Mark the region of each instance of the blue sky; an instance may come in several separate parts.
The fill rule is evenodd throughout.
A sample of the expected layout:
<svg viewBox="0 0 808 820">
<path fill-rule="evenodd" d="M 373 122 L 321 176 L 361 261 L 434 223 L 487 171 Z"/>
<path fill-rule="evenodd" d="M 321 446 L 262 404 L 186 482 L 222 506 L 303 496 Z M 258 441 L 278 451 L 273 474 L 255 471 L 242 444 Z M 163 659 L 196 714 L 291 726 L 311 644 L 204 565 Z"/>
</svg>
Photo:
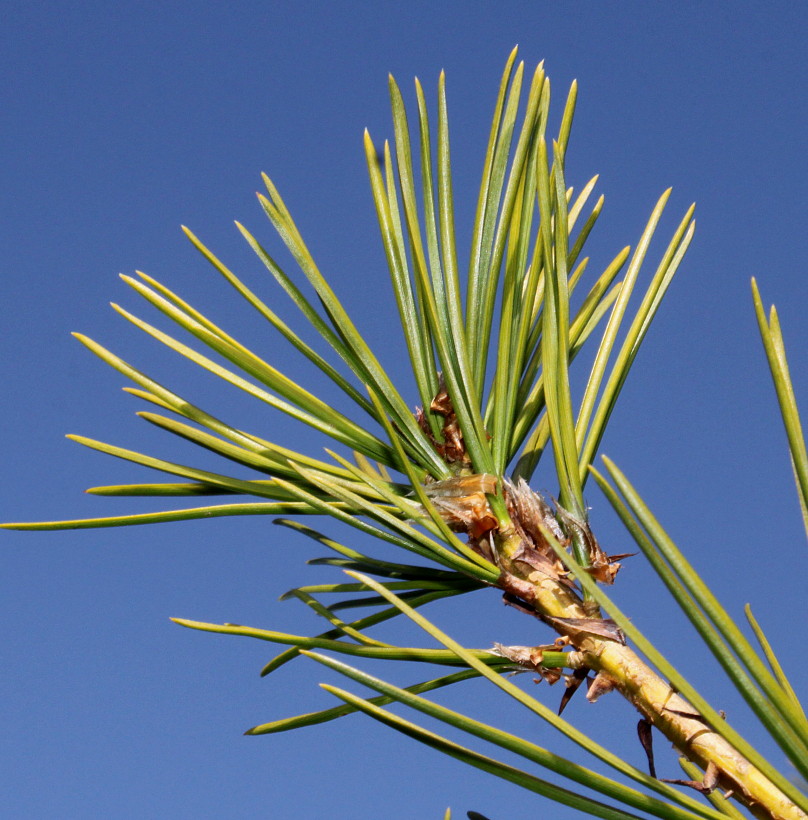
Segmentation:
<svg viewBox="0 0 808 820">
<path fill-rule="evenodd" d="M 542 58 L 553 83 L 555 116 L 573 77 L 581 84 L 567 177 L 577 187 L 597 172 L 607 204 L 592 243 L 595 257 L 635 242 L 658 195 L 674 186 L 662 233 L 669 233 L 692 200 L 698 202 L 696 239 L 638 360 L 602 449 L 620 464 L 734 615 L 750 600 L 805 695 L 803 538 L 784 440 L 753 317 L 748 279 L 757 275 L 765 300 L 778 305 L 798 395 L 808 407 L 804 186 L 806 181 L 805 6 L 794 3 L 361 3 L 35 3 L 8 7 L 0 37 L 2 282 L 3 520 L 55 519 L 148 509 L 144 502 L 83 497 L 85 487 L 147 479 L 146 474 L 65 441 L 63 433 L 78 433 L 153 453 L 189 453 L 134 418 L 135 401 L 119 391 L 123 381 L 70 338 L 69 331 L 85 332 L 172 385 L 219 393 L 124 325 L 106 303 L 138 304 L 116 275 L 142 269 L 239 330 L 244 315 L 184 238 L 178 225 L 187 224 L 230 265 L 258 283 L 263 274 L 231 224 L 237 218 L 270 242 L 270 230 L 253 196 L 264 170 L 276 181 L 316 257 L 394 375 L 404 378 L 402 342 L 393 317 L 360 141 L 365 126 L 379 142 L 391 134 L 386 77 L 392 71 L 410 103 L 416 74 L 433 94 L 440 69 L 446 69 L 460 236 L 468 233 L 491 112 L 503 63 L 515 43 L 530 69 Z M 303 662 L 263 681 L 257 673 L 274 649 L 258 642 L 192 633 L 170 624 L 169 615 L 287 630 L 319 628 L 296 604 L 276 600 L 286 589 L 327 575 L 304 565 L 318 553 L 307 542 L 258 519 L 227 519 L 149 528 L 1 535 L 0 616 L 6 627 L 2 643 L 0 787 L 8 816 L 32 818 L 438 818 L 449 804 L 461 817 L 472 808 L 497 820 L 550 810 L 538 798 L 471 770 L 359 716 L 286 736 L 243 738 L 248 726 L 329 704 L 315 684 L 328 674 Z M 731 718 L 744 725 L 743 711 L 637 558 L 619 578 L 619 601 Z M 546 639 L 491 597 L 476 601 L 474 624 L 457 604 L 434 613 L 447 629 L 468 642 L 541 642 Z M 569 716 L 641 765 L 632 711 L 615 698 L 571 704 Z M 549 732 L 478 686 L 459 694 L 465 708 L 563 750 Z M 300 449 L 319 447 L 294 423 L 239 405 L 247 426 Z M 626 538 L 591 488 L 592 523 L 611 552 L 623 552 Z M 260 325 L 244 324 L 244 334 L 271 349 Z M 670 777 L 678 776 L 661 740 L 658 746 Z M 555 491 L 548 472 L 539 488 Z"/>
</svg>

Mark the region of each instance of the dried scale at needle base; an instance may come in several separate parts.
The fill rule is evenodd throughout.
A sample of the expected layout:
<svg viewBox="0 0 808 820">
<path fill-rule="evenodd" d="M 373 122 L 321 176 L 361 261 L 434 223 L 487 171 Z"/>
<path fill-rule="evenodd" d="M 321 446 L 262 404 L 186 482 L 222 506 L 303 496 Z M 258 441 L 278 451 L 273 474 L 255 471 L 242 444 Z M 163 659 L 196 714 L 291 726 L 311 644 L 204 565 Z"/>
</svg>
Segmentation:
<svg viewBox="0 0 808 820">
<path fill-rule="evenodd" d="M 256 638 L 284 647 L 262 670 L 264 676 L 299 658 L 325 666 L 376 694 L 362 696 L 327 683 L 333 707 L 254 725 L 246 734 L 263 735 L 319 724 L 360 712 L 444 753 L 541 796 L 609 820 L 654 816 L 671 820 L 721 820 L 745 807 L 757 818 L 806 819 L 808 797 L 713 708 L 605 593 L 635 548 L 652 567 L 762 726 L 800 776 L 808 779 L 808 721 L 771 646 L 749 610 L 747 614 L 758 644 L 752 645 L 675 545 L 624 475 L 606 458 L 604 476 L 593 467 L 609 420 L 640 346 L 694 235 L 693 206 L 682 216 L 637 299 L 633 299 L 671 191 L 662 193 L 634 247 L 622 247 L 597 275 L 583 251 L 603 208 L 603 196 L 590 203 L 597 176 L 575 191 L 564 178 L 578 85 L 570 89 L 555 140 L 547 137 L 551 87 L 542 64 L 528 78 L 513 49 L 499 83 L 466 269 L 462 275 L 456 244 L 445 77 L 440 75 L 436 123 L 431 122 L 422 86 L 416 80 L 416 127 L 411 128 L 401 91 L 390 77 L 394 140 L 380 151 L 366 132 L 365 148 L 373 198 L 418 401 L 401 394 L 322 274 L 273 182 L 266 175 L 259 205 L 300 271 L 287 275 L 264 244 L 238 222 L 237 227 L 271 277 L 311 326 L 318 344 L 307 342 L 188 229 L 184 232 L 208 264 L 342 395 L 355 412 L 343 412 L 245 346 L 177 294 L 145 273 L 122 280 L 192 339 L 189 345 L 115 304 L 120 316 L 179 355 L 270 408 L 290 415 L 334 442 L 322 458 L 228 424 L 223 414 L 198 406 L 91 339 L 76 335 L 87 348 L 134 383 L 127 391 L 150 406 L 141 418 L 241 468 L 239 475 L 178 463 L 86 437 L 70 436 L 87 447 L 167 474 L 169 482 L 91 487 L 93 495 L 213 499 L 176 510 L 69 521 L 2 525 L 32 530 L 119 526 L 237 515 L 263 515 L 313 541 L 330 553 L 311 562 L 344 571 L 335 583 L 301 586 L 281 597 L 303 603 L 325 622 L 323 632 L 306 636 L 240 625 L 173 619 L 191 629 Z M 433 601 L 494 589 L 518 611 L 541 622 L 536 646 L 511 646 L 502 635 L 489 651 L 465 646 L 424 615 Z M 428 693 L 480 677 L 586 751 L 581 763 L 539 746 L 535 736 L 520 737 L 443 706 Z M 583 684 L 591 702 L 613 691 L 639 711 L 638 740 L 648 759 L 648 772 L 615 754 L 560 715 Z M 808 460 L 776 313 L 766 316 L 755 286 L 755 309 L 783 415 L 803 509 L 808 508 Z M 583 493 L 591 477 L 624 524 L 633 546 L 618 554 L 607 554 L 594 535 Z M 384 707 L 393 702 L 527 761 L 524 770 L 443 735 Z M 402 688 L 339 659 L 419 663 L 426 677 Z M 384 623 L 404 615 L 439 647 L 402 646 L 379 639 Z M 565 686 L 556 712 L 511 678 L 514 668 Z M 653 732 L 663 735 L 680 753 L 685 777 L 657 777 Z M 360 534 L 346 545 L 298 520 L 300 515 L 332 517 Z M 530 482 L 546 451 L 552 451 L 558 500 L 531 490 Z M 574 403 L 568 371 L 588 359 L 581 401 Z M 400 550 L 399 561 L 366 553 L 381 541 Z"/>
</svg>

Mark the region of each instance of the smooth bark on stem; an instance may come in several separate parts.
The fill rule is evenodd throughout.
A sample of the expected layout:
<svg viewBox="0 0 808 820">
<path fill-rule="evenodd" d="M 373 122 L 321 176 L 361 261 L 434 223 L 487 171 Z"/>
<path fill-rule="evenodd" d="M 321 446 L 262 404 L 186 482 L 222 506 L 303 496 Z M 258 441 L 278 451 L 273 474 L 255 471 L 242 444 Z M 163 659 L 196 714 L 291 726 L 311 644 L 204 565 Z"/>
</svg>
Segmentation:
<svg viewBox="0 0 808 820">
<path fill-rule="evenodd" d="M 569 622 L 592 620 L 592 607 L 585 602 L 567 585 L 539 570 L 532 569 L 517 558 L 521 548 L 519 535 L 501 530 L 497 538 L 499 555 L 505 559 L 499 585 L 506 593 L 519 599 L 568 641 L 578 653 L 577 662 L 601 675 L 671 742 L 680 753 L 705 770 L 712 764 L 718 772 L 717 787 L 729 792 L 757 817 L 775 820 L 806 820 L 808 816 L 753 765 L 719 734 L 712 730 L 697 710 L 675 691 L 673 687 L 646 664 L 630 646 L 572 626 Z"/>
</svg>

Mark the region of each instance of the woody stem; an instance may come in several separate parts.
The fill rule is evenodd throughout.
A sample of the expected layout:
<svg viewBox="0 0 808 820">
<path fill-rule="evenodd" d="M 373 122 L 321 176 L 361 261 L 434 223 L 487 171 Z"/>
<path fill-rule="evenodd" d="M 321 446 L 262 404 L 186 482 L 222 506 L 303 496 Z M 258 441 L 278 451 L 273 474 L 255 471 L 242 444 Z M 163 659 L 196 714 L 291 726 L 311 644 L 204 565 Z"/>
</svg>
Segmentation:
<svg viewBox="0 0 808 820">
<path fill-rule="evenodd" d="M 548 622 L 574 646 L 585 666 L 608 677 L 618 691 L 686 757 L 705 770 L 712 763 L 718 771 L 718 787 L 729 791 L 757 817 L 775 820 L 806 820 L 808 816 L 741 754 L 719 734 L 712 730 L 702 716 L 628 646 L 602 636 L 571 628 L 565 623 L 568 619 L 583 620 L 592 618 L 591 608 L 576 592 L 549 575 L 533 568 L 515 558 L 519 551 L 518 537 L 514 532 L 500 531 L 497 541 L 504 570 L 498 582 L 501 589 L 518 598 Z"/>
</svg>

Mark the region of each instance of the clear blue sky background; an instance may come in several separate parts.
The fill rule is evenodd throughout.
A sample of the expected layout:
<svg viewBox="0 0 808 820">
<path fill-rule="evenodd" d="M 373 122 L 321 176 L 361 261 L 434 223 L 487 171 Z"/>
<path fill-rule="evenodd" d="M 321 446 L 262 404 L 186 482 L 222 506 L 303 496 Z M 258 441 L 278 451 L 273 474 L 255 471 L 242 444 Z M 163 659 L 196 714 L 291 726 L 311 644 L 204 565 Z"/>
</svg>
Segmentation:
<svg viewBox="0 0 808 820">
<path fill-rule="evenodd" d="M 365 125 L 379 142 L 391 134 L 385 77 L 392 71 L 410 99 L 415 74 L 432 94 L 441 67 L 447 70 L 460 231 L 467 234 L 497 81 L 508 52 L 517 42 L 529 67 L 545 58 L 558 107 L 572 78 L 580 81 L 579 105 L 569 158 L 569 182 L 577 186 L 598 172 L 607 207 L 592 242 L 595 269 L 636 239 L 659 193 L 675 186 L 662 232 L 669 234 L 689 202 L 698 201 L 697 237 L 621 399 L 603 449 L 622 466 L 735 615 L 751 600 L 803 695 L 806 691 L 804 541 L 785 446 L 753 318 L 748 279 L 758 275 L 765 298 L 779 307 L 799 397 L 808 409 L 806 184 L 805 5 L 800 3 L 311 3 L 7 3 L 0 33 L 2 354 L 2 520 L 74 517 L 150 509 L 146 501 L 83 497 L 85 486 L 148 479 L 148 474 L 65 441 L 61 434 L 75 432 L 153 453 L 195 458 L 133 417 L 137 402 L 119 391 L 123 380 L 70 339 L 68 331 L 84 331 L 163 380 L 227 403 L 227 396 L 139 336 L 105 306 L 111 300 L 141 307 L 115 275 L 141 268 L 270 352 L 272 345 L 178 231 L 186 223 L 257 287 L 276 293 L 231 224 L 238 219 L 272 242 L 254 195 L 262 170 L 274 177 L 318 260 L 394 374 L 403 374 L 402 342 L 394 321 L 360 144 Z M 282 629 L 320 629 L 298 605 L 276 601 L 287 588 L 329 575 L 304 565 L 314 546 L 257 518 L 121 530 L 0 535 L 0 667 L 0 790 L 3 816 L 26 818 L 438 818 L 449 804 L 460 817 L 473 808 L 496 820 L 545 814 L 572 816 L 515 787 L 475 773 L 360 716 L 290 735 L 244 739 L 248 726 L 330 704 L 315 684 L 329 674 L 302 661 L 263 681 L 257 673 L 274 648 L 258 642 L 189 632 L 169 623 L 169 615 Z M 637 558 L 619 578 L 618 599 L 731 718 L 744 724 L 744 711 Z M 455 605 L 434 613 L 448 630 L 469 643 L 542 642 L 549 636 L 479 593 L 471 611 Z M 613 696 L 595 705 L 573 701 L 568 715 L 641 765 L 632 711 Z M 453 702 L 563 751 L 548 729 L 481 687 L 468 686 Z M 315 453 L 319 445 L 307 432 L 259 407 L 236 405 L 246 428 Z M 594 488 L 589 491 L 593 524 L 610 551 L 623 552 L 627 541 Z M 674 758 L 658 740 L 661 775 L 678 776 Z M 537 486 L 555 491 L 547 472 Z"/>
</svg>

